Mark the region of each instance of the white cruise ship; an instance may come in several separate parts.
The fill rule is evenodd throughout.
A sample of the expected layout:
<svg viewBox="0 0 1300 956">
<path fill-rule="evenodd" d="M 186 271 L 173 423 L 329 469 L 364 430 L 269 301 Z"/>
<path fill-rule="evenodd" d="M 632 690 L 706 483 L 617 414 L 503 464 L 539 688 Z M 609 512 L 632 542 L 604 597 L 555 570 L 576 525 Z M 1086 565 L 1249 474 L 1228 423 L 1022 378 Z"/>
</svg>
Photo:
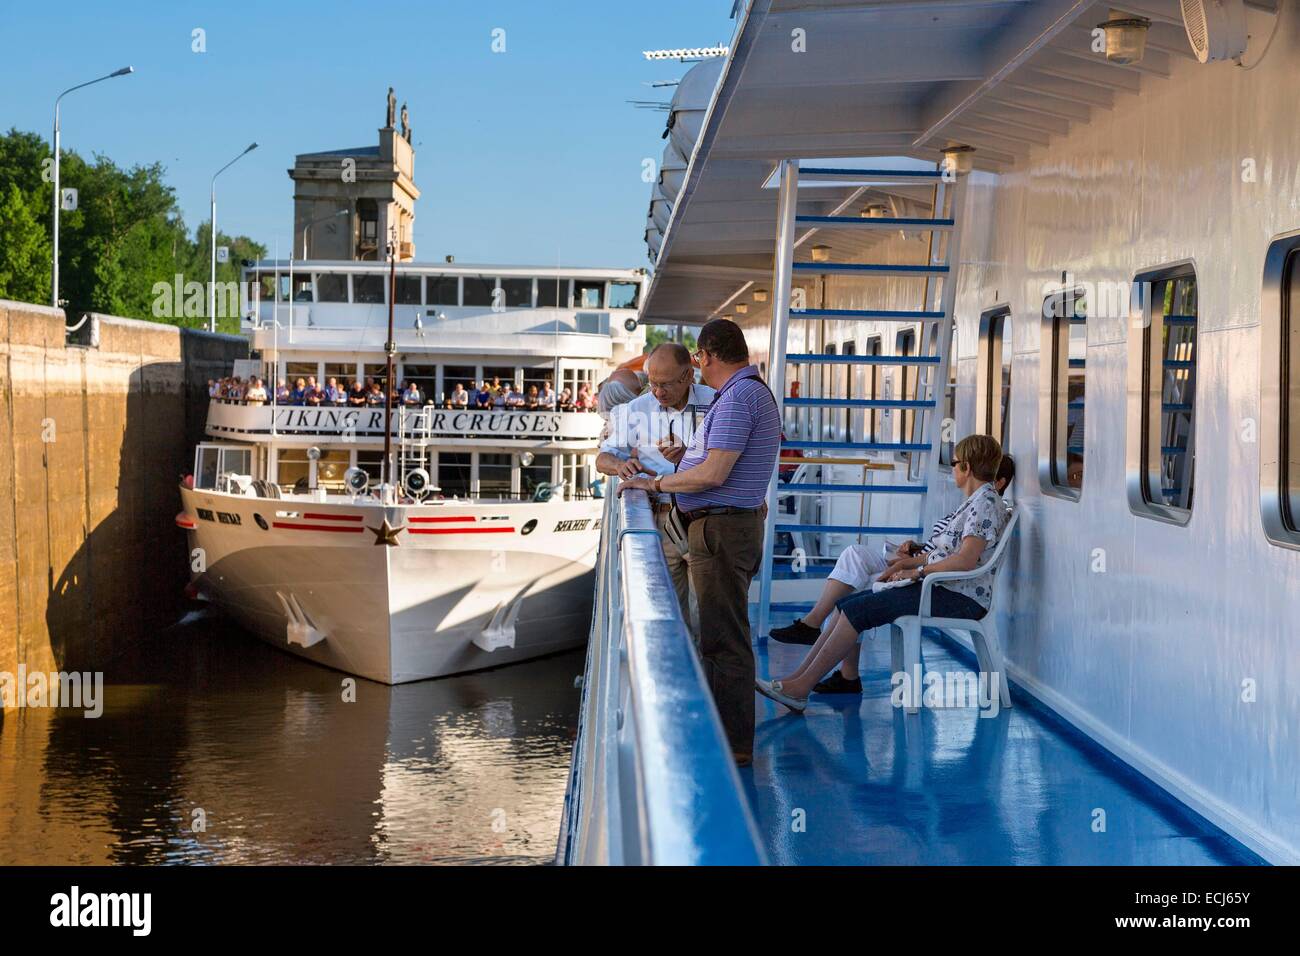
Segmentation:
<svg viewBox="0 0 1300 956">
<path fill-rule="evenodd" d="M 268 402 L 213 398 L 177 522 L 189 532 L 195 596 L 211 600 L 263 640 L 313 661 L 376 681 L 397 683 L 492 667 L 580 645 L 588 635 L 601 510 L 592 463 L 604 420 L 595 412 L 562 401 L 594 389 L 618 364 L 641 354 L 645 337 L 636 320 L 645 271 L 398 264 L 344 260 L 248 262 L 241 287 L 243 324 L 254 356 L 230 375 L 267 381 Z M 319 385 L 376 382 L 382 391 L 414 385 L 419 399 L 394 407 L 277 400 L 271 383 L 313 379 Z M 486 408 L 474 407 L 478 383 L 496 381 L 523 397 Z M 392 381 L 387 380 L 390 289 L 392 294 Z M 529 400 L 549 384 L 555 405 Z M 390 436 L 391 464 L 385 467 L 385 425 Z M 458 385 L 468 392 L 468 402 L 456 401 Z"/>
</svg>

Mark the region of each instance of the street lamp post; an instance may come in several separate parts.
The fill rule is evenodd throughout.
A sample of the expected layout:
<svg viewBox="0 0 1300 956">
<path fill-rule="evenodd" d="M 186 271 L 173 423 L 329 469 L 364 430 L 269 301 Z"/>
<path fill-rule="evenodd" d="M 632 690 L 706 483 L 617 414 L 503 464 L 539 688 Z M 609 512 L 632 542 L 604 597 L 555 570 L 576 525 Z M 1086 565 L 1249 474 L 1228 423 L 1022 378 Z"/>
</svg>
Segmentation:
<svg viewBox="0 0 1300 956">
<path fill-rule="evenodd" d="M 54 111 L 53 144 L 53 234 L 51 306 L 57 309 L 59 302 L 59 226 L 61 206 L 60 171 L 61 134 L 59 106 L 61 99 L 71 92 L 108 79 L 130 74 L 134 72 L 133 67 L 127 66 L 104 76 L 66 89 L 56 99 Z"/>
<path fill-rule="evenodd" d="M 216 244 L 217 238 L 216 219 L 215 182 L 218 176 L 245 155 L 257 148 L 258 144 L 254 142 L 238 155 L 214 174 L 211 181 L 210 202 L 211 237 L 211 265 L 208 298 L 209 332 L 216 332 L 215 299 L 216 265 Z"/>
</svg>

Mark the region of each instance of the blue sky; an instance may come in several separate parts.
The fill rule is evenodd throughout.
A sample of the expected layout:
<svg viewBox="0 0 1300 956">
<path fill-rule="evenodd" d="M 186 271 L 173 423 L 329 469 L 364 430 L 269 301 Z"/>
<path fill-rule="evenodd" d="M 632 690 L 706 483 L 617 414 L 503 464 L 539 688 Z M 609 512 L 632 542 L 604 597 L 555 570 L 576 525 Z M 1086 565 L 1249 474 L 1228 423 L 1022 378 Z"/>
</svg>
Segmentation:
<svg viewBox="0 0 1300 956">
<path fill-rule="evenodd" d="M 427 0 L 393 6 L 324 0 L 247 4 L 65 2 L 42 4 L 0 0 L 0 125 L 51 135 L 53 102 L 60 90 L 129 64 L 138 72 L 69 95 L 62 107 L 63 146 L 88 156 L 101 151 L 121 165 L 162 161 L 191 230 L 207 217 L 211 175 L 253 140 L 261 145 L 218 179 L 219 228 L 287 248 L 291 234 L 292 186 L 287 174 L 296 153 L 374 144 L 384 119 L 387 86 L 410 108 L 419 189 L 415 235 L 418 259 L 481 262 L 635 267 L 647 265 L 642 235 L 650 187 L 641 180 L 641 161 L 661 156 L 664 113 L 634 109 L 626 100 L 669 100 L 673 91 L 643 84 L 680 78 L 686 67 L 676 61 L 648 62 L 643 49 L 706 46 L 730 41 L 732 0 L 546 0 Z M 191 51 L 194 28 L 206 31 L 206 53 Z M 505 53 L 492 53 L 492 30 L 505 30 Z"/>
</svg>

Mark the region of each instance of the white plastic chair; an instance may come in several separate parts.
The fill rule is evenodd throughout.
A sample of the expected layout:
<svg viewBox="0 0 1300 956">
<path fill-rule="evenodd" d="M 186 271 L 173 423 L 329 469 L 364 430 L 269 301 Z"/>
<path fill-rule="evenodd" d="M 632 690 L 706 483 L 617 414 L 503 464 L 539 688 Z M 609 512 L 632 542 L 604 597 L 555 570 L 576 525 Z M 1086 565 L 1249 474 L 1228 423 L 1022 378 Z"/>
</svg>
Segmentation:
<svg viewBox="0 0 1300 956">
<path fill-rule="evenodd" d="M 949 571 L 927 574 L 923 577 L 919 614 L 900 617 L 891 623 L 891 674 L 903 671 L 914 680 L 920 676 L 920 640 L 923 627 L 966 631 L 970 633 L 981 674 L 996 675 L 1002 708 L 1010 708 L 1012 704 L 1005 669 L 997 620 L 998 609 L 996 579 L 1019 516 L 1018 507 L 1012 513 L 996 545 L 986 561 L 972 571 Z M 989 572 L 993 574 L 989 608 L 984 617 L 979 620 L 935 617 L 930 614 L 932 589 L 935 585 L 950 581 L 974 578 Z M 922 690 L 918 681 L 905 705 L 906 713 L 917 713 Z"/>
</svg>

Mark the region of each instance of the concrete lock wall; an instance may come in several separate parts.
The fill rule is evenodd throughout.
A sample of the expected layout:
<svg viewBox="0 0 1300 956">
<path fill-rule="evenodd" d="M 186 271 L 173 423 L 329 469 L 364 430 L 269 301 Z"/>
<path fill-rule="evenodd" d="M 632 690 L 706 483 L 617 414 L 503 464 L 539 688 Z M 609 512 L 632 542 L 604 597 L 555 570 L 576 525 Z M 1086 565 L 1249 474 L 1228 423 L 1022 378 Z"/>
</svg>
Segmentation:
<svg viewBox="0 0 1300 956">
<path fill-rule="evenodd" d="M 78 337 L 94 345 L 67 345 L 62 311 L 0 299 L 0 672 L 16 673 L 19 663 L 34 670 L 103 670 L 110 659 L 144 635 L 177 619 L 188 574 L 185 539 L 173 520 L 179 508 L 178 481 L 192 469 L 193 446 L 202 436 L 207 405 L 206 380 L 228 373 L 234 360 L 249 355 L 245 339 L 108 316 L 92 316 Z"/>
</svg>

